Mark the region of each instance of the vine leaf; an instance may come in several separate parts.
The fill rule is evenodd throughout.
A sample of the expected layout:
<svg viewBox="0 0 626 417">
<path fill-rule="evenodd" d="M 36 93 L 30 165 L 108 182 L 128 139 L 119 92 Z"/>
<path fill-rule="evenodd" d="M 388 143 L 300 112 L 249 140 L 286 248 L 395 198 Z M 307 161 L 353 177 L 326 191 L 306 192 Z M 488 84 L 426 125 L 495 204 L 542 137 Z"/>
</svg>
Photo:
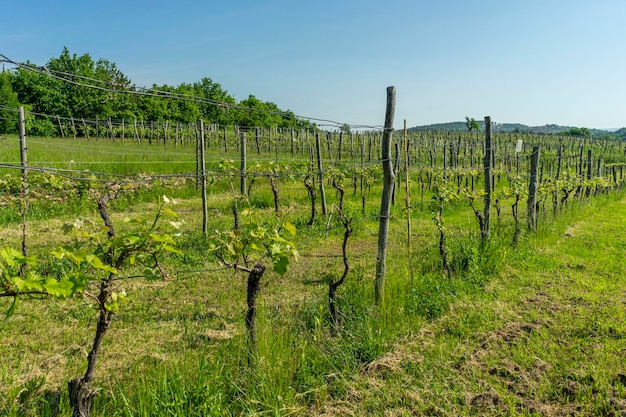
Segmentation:
<svg viewBox="0 0 626 417">
<path fill-rule="evenodd" d="M 296 227 L 291 223 L 287 221 L 286 221 L 284 225 L 284 226 L 291 235 L 294 236 L 296 235 Z"/>
</svg>

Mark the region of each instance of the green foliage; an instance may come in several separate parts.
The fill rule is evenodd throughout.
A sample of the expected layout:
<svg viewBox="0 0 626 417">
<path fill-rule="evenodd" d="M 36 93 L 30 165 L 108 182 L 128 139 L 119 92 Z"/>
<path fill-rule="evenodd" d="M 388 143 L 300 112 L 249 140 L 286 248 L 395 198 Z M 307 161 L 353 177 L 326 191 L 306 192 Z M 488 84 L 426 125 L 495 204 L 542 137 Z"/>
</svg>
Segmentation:
<svg viewBox="0 0 626 417">
<path fill-rule="evenodd" d="M 36 262 L 35 257 L 25 257 L 18 251 L 10 247 L 6 247 L 0 250 L 0 287 L 1 295 L 13 297 L 13 301 L 7 311 L 5 316 L 8 317 L 15 313 L 18 300 L 18 295 L 22 293 L 44 293 L 45 280 L 33 271 L 22 269 L 28 265 L 33 266 Z M 22 274 L 22 270 L 27 271 Z"/>
<path fill-rule="evenodd" d="M 195 83 L 182 83 L 177 86 L 153 84 L 152 89 L 178 95 L 182 99 L 165 99 L 157 94 L 148 95 L 121 93 L 138 91 L 131 80 L 113 63 L 105 59 L 94 60 L 89 54 L 72 55 L 66 46 L 58 57 L 51 58 L 46 65 L 49 70 L 58 73 L 64 78 L 73 79 L 76 83 L 65 82 L 57 78 L 21 67 L 13 71 L 3 71 L 0 77 L 0 105 L 16 108 L 22 103 L 31 107 L 34 112 L 66 118 L 93 120 L 97 119 L 169 121 L 186 123 L 195 122 L 201 118 L 207 121 L 224 125 L 299 127 L 313 127 L 312 123 L 296 119 L 292 112 L 283 110 L 271 102 L 265 102 L 252 95 L 238 103 L 221 85 L 206 77 Z M 57 121 L 30 122 L 29 134 L 37 136 L 61 136 Z M 16 133 L 17 114 L 4 120 L 0 117 L 0 133 Z M 63 129 L 68 133 L 73 127 L 66 121 L 62 121 Z M 85 136 L 84 127 L 77 124 L 76 129 Z"/>
<path fill-rule="evenodd" d="M 158 226 L 160 217 L 164 215 L 175 218 L 177 214 L 162 205 L 170 200 L 163 196 L 164 201 L 158 206 L 156 218 L 150 222 L 144 219 L 126 219 L 127 222 L 136 224 L 139 230 L 111 238 L 107 237 L 108 227 L 101 227 L 87 219 L 80 219 L 63 225 L 63 232 L 72 236 L 72 243 L 61 246 L 50 253 L 56 258 L 69 262 L 72 267 L 59 279 L 41 276 L 32 268 L 38 263 L 34 256 L 25 256 L 15 249 L 8 247 L 0 249 L 0 295 L 13 297 L 13 302 L 6 313 L 7 317 L 15 313 L 18 296 L 23 295 L 45 294 L 64 299 L 84 290 L 89 283 L 102 281 L 118 275 L 121 269 L 130 266 L 144 267 L 143 273 L 149 277 L 165 275 L 158 262 L 159 257 L 166 253 L 182 253 L 175 246 L 174 234 L 162 232 Z M 126 300 L 126 293 L 112 291 L 104 302 L 104 307 L 110 311 L 118 311 L 120 302 Z M 171 228 L 177 229 L 181 226 L 181 222 L 169 220 Z"/>
<path fill-rule="evenodd" d="M 0 134 L 5 134 L 10 133 L 14 134 L 18 132 L 18 116 L 17 109 L 20 105 L 17 93 L 13 91 L 12 84 L 13 75 L 11 72 L 3 70 L 0 74 L 0 106 L 11 108 L 12 109 L 4 109 L 0 108 Z"/>
<path fill-rule="evenodd" d="M 168 276 L 160 266 L 159 259 L 166 253 L 182 254 L 176 247 L 175 237 L 182 223 L 177 221 L 177 214 L 163 205 L 172 201 L 164 196 L 158 206 L 154 219 L 142 218 L 127 218 L 123 221 L 132 226 L 131 231 L 110 236 L 110 226 L 102 226 L 88 219 L 80 218 L 63 225 L 63 232 L 72 238 L 71 243 L 59 247 L 50 253 L 57 259 L 70 264 L 70 271 L 64 277 L 61 283 L 66 281 L 72 284 L 72 293 L 86 287 L 89 283 L 110 281 L 112 278 L 119 277 L 121 271 L 131 267 L 141 270 L 143 275 L 149 279 Z M 119 309 L 119 303 L 127 299 L 124 291 L 111 291 L 104 300 L 98 300 L 102 308 L 115 312 Z M 164 216 L 172 219 L 167 222 L 169 231 L 164 229 L 161 221 Z"/>
<path fill-rule="evenodd" d="M 473 118 L 470 118 L 466 116 L 465 118 L 466 120 L 465 126 L 469 132 L 473 131 L 471 130 L 480 131 L 480 126 L 478 122 L 478 121 Z"/>
<path fill-rule="evenodd" d="M 210 245 L 209 252 L 215 255 L 224 264 L 240 269 L 247 269 L 250 262 L 266 257 L 271 260 L 275 272 L 281 275 L 285 274 L 288 270 L 291 258 L 298 259 L 298 253 L 294 243 L 286 239 L 281 234 L 284 227 L 292 237 L 296 235 L 296 228 L 289 222 L 263 221 L 259 214 L 250 209 L 241 210 L 241 215 L 244 220 L 239 229 L 231 231 L 220 231 L 216 230 L 214 235 L 210 237 Z"/>
<path fill-rule="evenodd" d="M 580 128 L 576 127 L 573 127 L 568 130 L 564 132 L 562 132 L 562 134 L 570 136 L 587 137 L 591 137 L 592 133 L 589 129 L 584 127 Z"/>
</svg>

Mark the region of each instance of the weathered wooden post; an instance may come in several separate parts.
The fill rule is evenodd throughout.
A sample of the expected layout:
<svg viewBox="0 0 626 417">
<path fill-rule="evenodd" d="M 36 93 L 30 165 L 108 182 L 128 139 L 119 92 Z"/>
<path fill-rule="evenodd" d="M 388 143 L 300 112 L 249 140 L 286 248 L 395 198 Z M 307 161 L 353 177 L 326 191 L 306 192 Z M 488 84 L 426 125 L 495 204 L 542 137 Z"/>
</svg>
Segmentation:
<svg viewBox="0 0 626 417">
<path fill-rule="evenodd" d="M 343 137 L 344 133 L 343 130 L 341 130 L 339 136 L 338 151 L 337 160 L 340 161 L 341 161 L 342 157 Z"/>
<path fill-rule="evenodd" d="M 322 203 L 322 214 L 325 219 L 327 215 L 327 206 L 326 201 L 324 181 L 323 168 L 322 162 L 321 147 L 319 133 L 315 133 L 316 149 L 317 163 L 319 182 L 320 191 Z"/>
<path fill-rule="evenodd" d="M 202 226 L 203 234 L 206 237 L 208 226 L 208 210 L 207 206 L 206 183 L 206 176 L 205 153 L 205 143 L 204 128 L 203 119 L 200 119 L 200 139 L 198 149 L 199 147 L 201 178 L 202 208 L 203 220 Z"/>
<path fill-rule="evenodd" d="M 484 167 L 484 186 L 485 194 L 484 198 L 483 221 L 481 233 L 481 237 L 482 245 L 486 243 L 490 236 L 490 216 L 491 194 L 493 180 L 492 175 L 492 148 L 491 125 L 491 119 L 489 115 L 484 118 L 485 126 L 485 144 Z"/>
<path fill-rule="evenodd" d="M 114 132 L 111 118 L 109 117 L 107 121 L 110 133 L 110 137 L 113 142 L 115 141 L 114 134 Z"/>
<path fill-rule="evenodd" d="M 588 149 L 587 155 L 587 159 L 586 164 L 587 164 L 586 171 L 586 179 L 590 181 L 593 177 L 593 167 L 592 150 Z M 591 192 L 591 188 L 588 184 L 586 187 L 585 193 L 585 197 L 589 197 Z"/>
<path fill-rule="evenodd" d="M 537 201 L 538 179 L 538 174 L 540 150 L 538 145 L 534 145 L 530 160 L 530 168 L 529 189 L 527 203 L 527 215 L 528 229 L 533 232 L 536 232 L 537 228 L 537 211 L 536 207 Z"/>
<path fill-rule="evenodd" d="M 59 129 L 61 136 L 62 139 L 65 139 L 65 136 L 62 124 L 59 116 L 56 116 L 59 127 Z"/>
<path fill-rule="evenodd" d="M 90 136 L 88 127 L 87 126 L 84 118 L 81 118 L 85 134 L 87 139 L 90 140 Z"/>
<path fill-rule="evenodd" d="M 134 120 L 134 137 L 137 141 L 137 144 L 140 145 L 141 143 L 141 142 L 137 127 L 137 122 L 135 118 Z"/>
<path fill-rule="evenodd" d="M 379 307 L 383 305 L 384 297 L 387 249 L 390 211 L 391 205 L 391 195 L 393 190 L 394 176 L 391 157 L 391 142 L 393 134 L 393 122 L 395 110 L 396 92 L 395 87 L 391 86 L 387 88 L 387 99 L 385 121 L 382 142 L 381 152 L 383 168 L 383 189 L 379 221 L 378 244 L 378 250 L 376 266 L 375 289 L 375 304 Z"/>
<path fill-rule="evenodd" d="M 400 176 L 398 175 L 399 161 L 399 145 L 396 141 L 394 144 L 394 156 L 393 161 L 394 181 L 392 191 L 391 203 L 394 207 L 396 203 L 396 194 L 397 190 L 401 185 Z"/>
<path fill-rule="evenodd" d="M 405 164 L 405 183 L 406 199 L 407 221 L 407 242 L 408 256 L 410 279 L 410 283 L 413 284 L 414 278 L 414 274 L 412 258 L 412 239 L 411 216 L 410 182 L 409 167 L 409 146 L 407 138 L 407 123 L 405 118 L 404 122 L 403 137 L 403 141 L 405 148 L 404 162 Z"/>
<path fill-rule="evenodd" d="M 245 132 L 241 132 L 240 135 L 240 196 L 246 196 L 247 192 L 247 180 L 246 175 L 247 163 L 246 158 L 247 160 L 246 147 L 247 149 L 246 142 L 246 136 Z"/>
<path fill-rule="evenodd" d="M 22 175 L 22 188 L 23 186 L 22 194 L 23 202 L 22 225 L 22 252 L 23 256 L 28 256 L 28 253 L 26 239 L 26 222 L 28 210 L 27 198 L 29 191 L 27 163 L 25 124 L 24 110 L 23 106 L 18 107 L 19 121 L 20 154 L 21 157 Z M 24 272 L 22 268 L 21 272 Z"/>
</svg>

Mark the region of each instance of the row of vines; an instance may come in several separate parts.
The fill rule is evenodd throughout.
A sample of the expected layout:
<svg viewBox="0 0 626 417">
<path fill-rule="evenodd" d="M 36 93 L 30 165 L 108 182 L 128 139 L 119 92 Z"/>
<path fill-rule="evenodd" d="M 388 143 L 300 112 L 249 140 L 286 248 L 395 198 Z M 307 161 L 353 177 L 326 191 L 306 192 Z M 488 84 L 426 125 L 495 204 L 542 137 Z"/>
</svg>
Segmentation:
<svg viewBox="0 0 626 417">
<path fill-rule="evenodd" d="M 174 271 L 168 271 L 166 259 L 184 255 L 176 245 L 185 229 L 184 219 L 171 208 L 171 199 L 163 196 L 156 204 L 153 217 L 126 219 L 122 228 L 112 222 L 110 203 L 123 196 L 137 194 L 154 187 L 173 190 L 183 187 L 200 189 L 201 182 L 208 186 L 208 192 L 227 196 L 233 218 L 232 226 L 208 233 L 204 250 L 215 262 L 215 268 L 233 269 L 247 274 L 247 308 L 245 320 L 249 358 L 247 365 L 254 369 L 259 361 L 256 320 L 261 279 L 269 265 L 278 274 L 287 274 L 291 262 L 299 256 L 296 242 L 297 228 L 316 228 L 327 231 L 332 227 L 343 229 L 342 252 L 342 271 L 328 280 L 328 300 L 334 338 L 341 334 L 341 313 L 336 294 L 351 270 L 346 247 L 360 220 L 376 214 L 383 173 L 380 158 L 382 133 L 316 132 L 261 128 L 245 129 L 212 125 L 202 132 L 198 126 L 162 125 L 148 129 L 143 122 L 104 124 L 102 131 L 90 129 L 85 121 L 72 121 L 70 133 L 86 137 L 75 139 L 78 147 L 89 141 L 134 141 L 143 146 L 173 146 L 184 155 L 196 155 L 196 170 L 158 175 L 140 173 L 122 176 L 112 172 L 71 171 L 30 166 L 10 160 L 1 165 L 6 172 L 0 179 L 0 210 L 19 212 L 12 223 L 28 227 L 28 207 L 36 201 L 62 205 L 73 199 L 83 201 L 101 218 L 97 222 L 81 217 L 62 226 L 67 240 L 48 254 L 59 267 L 54 275 L 38 267 L 51 261 L 30 255 L 25 241 L 21 251 L 7 246 L 0 251 L 0 296 L 11 300 L 6 309 L 7 318 L 16 313 L 20 297 L 46 297 L 88 299 L 98 313 L 84 375 L 69 382 L 69 397 L 74 416 L 89 416 L 97 390 L 92 386 L 102 342 L 116 314 L 131 297 L 122 288 L 127 277 L 168 280 Z M 490 173 L 489 197 L 495 211 L 495 234 L 510 232 L 513 248 L 535 217 L 545 222 L 572 204 L 625 186 L 626 144 L 614 141 L 538 135 L 494 134 L 487 154 L 484 140 L 479 133 L 415 132 L 395 135 L 393 211 L 393 221 L 400 222 L 413 211 L 431 218 L 436 227 L 442 281 L 460 271 L 450 260 L 446 216 L 451 207 L 465 207 L 474 214 L 478 232 L 485 230 L 485 171 Z M 200 137 L 205 135 L 204 148 L 221 160 L 201 171 L 198 164 Z M 255 206 L 252 197 L 261 186 L 271 190 L 273 206 L 265 209 Z M 531 186 L 530 155 L 540 149 L 536 195 L 529 199 Z M 289 208 L 294 195 L 305 202 L 295 214 Z M 500 227 L 505 211 L 512 215 L 513 227 Z M 246 143 L 245 170 L 236 158 Z M 408 189 L 404 205 L 398 197 Z M 241 141 L 241 132 L 248 135 L 248 141 Z M 409 245 L 414 230 L 408 230 Z M 410 266 L 417 261 L 408 257 Z M 48 139 L 52 147 L 56 139 Z"/>
</svg>

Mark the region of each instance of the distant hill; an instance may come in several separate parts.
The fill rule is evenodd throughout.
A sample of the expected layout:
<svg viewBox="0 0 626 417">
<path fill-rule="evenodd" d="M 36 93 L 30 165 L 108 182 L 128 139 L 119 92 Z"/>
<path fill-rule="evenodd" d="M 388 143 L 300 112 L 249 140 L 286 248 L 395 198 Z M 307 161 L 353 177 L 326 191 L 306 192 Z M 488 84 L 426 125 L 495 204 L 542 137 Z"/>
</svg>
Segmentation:
<svg viewBox="0 0 626 417">
<path fill-rule="evenodd" d="M 613 132 L 612 131 L 613 135 L 619 136 L 621 139 L 626 140 L 626 128 L 622 128 Z"/>
<path fill-rule="evenodd" d="M 562 126 L 554 124 L 549 124 L 541 126 L 529 126 L 517 123 L 495 123 L 491 130 L 495 132 L 523 132 L 547 134 L 554 134 L 567 131 L 573 128 L 572 126 Z M 448 131 L 467 131 L 466 124 L 463 120 L 457 122 L 453 122 L 416 126 L 407 130 L 412 131 L 425 131 L 429 130 Z M 626 139 L 626 127 L 613 132 L 597 129 L 589 129 L 594 136 L 603 136 L 607 135 L 616 136 Z M 484 121 L 479 120 L 480 129 L 484 131 Z"/>
</svg>

